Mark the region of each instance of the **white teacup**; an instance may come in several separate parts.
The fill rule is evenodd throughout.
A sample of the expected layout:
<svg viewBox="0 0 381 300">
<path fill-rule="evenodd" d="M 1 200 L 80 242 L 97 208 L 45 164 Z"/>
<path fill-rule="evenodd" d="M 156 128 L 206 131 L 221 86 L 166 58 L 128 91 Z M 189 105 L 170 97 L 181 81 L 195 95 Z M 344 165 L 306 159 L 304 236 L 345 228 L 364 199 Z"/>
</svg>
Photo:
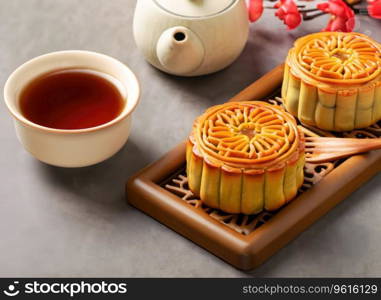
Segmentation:
<svg viewBox="0 0 381 300">
<path fill-rule="evenodd" d="M 131 115 L 139 102 L 140 94 L 140 88 L 136 77 L 127 66 L 115 59 L 102 54 L 85 51 L 61 51 L 40 56 L 29 61 L 21 66 L 9 77 L 4 90 L 4 97 L 7 107 L 14 118 L 14 122 L 18 138 L 28 152 L 39 160 L 48 164 L 63 167 L 80 167 L 89 166 L 104 161 L 120 150 L 126 142 L 130 133 L 131 121 Z M 94 70 L 111 76 L 118 81 L 124 89 L 126 105 L 118 117 L 111 121 L 96 127 L 76 130 L 67 130 L 55 129 L 41 126 L 30 121 L 21 114 L 19 100 L 21 91 L 29 82 L 43 74 L 56 70 L 69 68 Z"/>
</svg>

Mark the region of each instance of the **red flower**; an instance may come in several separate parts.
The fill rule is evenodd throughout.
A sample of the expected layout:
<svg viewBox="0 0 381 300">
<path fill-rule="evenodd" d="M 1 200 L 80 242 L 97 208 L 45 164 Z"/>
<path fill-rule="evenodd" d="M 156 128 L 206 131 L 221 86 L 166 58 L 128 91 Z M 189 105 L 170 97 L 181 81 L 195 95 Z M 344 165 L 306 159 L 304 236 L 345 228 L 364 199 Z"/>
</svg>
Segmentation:
<svg viewBox="0 0 381 300">
<path fill-rule="evenodd" d="M 262 15 L 264 9 L 263 6 L 263 0 L 249 0 L 249 20 L 252 22 L 254 22 L 259 19 Z"/>
<path fill-rule="evenodd" d="M 290 30 L 294 29 L 300 25 L 302 21 L 302 15 L 301 15 L 297 6 L 294 1 L 295 0 L 280 0 L 280 1 L 276 3 L 274 7 L 279 9 L 276 11 L 275 15 L 281 20 L 283 20 L 284 24 L 287 25 L 288 29 Z"/>
<path fill-rule="evenodd" d="M 317 5 L 317 8 L 322 11 L 331 14 L 332 16 L 327 26 L 323 31 L 331 31 L 350 32 L 354 30 L 355 24 L 355 15 L 352 9 L 348 7 L 348 5 L 342 0 L 330 0 L 327 2 L 321 3 Z"/>
<path fill-rule="evenodd" d="M 368 0 L 368 11 L 370 16 L 374 18 L 381 19 L 381 0 Z"/>
</svg>

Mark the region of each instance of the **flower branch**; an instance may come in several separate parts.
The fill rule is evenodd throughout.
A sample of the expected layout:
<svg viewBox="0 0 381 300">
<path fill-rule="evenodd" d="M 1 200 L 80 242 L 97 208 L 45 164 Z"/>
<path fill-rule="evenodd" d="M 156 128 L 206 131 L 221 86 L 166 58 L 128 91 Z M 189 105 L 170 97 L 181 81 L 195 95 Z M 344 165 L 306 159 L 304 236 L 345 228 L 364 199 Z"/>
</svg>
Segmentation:
<svg viewBox="0 0 381 300">
<path fill-rule="evenodd" d="M 377 19 L 381 19 L 381 0 L 368 0 L 366 9 L 355 7 L 363 1 L 359 0 L 330 0 L 318 3 L 315 8 L 306 8 L 306 5 L 300 5 L 296 4 L 295 0 L 268 0 L 265 2 L 276 3 L 271 6 L 264 6 L 264 0 L 249 0 L 249 15 L 250 21 L 254 22 L 262 16 L 264 9 L 275 10 L 275 16 L 282 20 L 289 30 L 297 28 L 303 21 L 307 21 L 329 14 L 331 17 L 327 25 L 322 31 L 337 31 L 348 32 L 353 31 L 356 22 L 355 15 L 368 15 Z M 312 2 L 315 0 L 298 0 L 305 2 Z"/>
</svg>

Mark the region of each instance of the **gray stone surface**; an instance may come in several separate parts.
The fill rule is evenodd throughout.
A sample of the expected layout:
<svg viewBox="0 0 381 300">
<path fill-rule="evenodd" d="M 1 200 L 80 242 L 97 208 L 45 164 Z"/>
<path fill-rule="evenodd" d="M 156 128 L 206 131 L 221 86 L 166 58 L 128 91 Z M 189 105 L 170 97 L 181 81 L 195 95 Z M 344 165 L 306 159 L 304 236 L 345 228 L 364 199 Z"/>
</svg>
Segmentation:
<svg viewBox="0 0 381 300">
<path fill-rule="evenodd" d="M 116 57 L 130 66 L 140 78 L 143 89 L 142 101 L 135 114 L 132 135 L 126 146 L 111 159 L 97 166 L 81 169 L 61 169 L 42 164 L 29 155 L 19 144 L 14 133 L 13 125 L 4 105 L 0 105 L 0 276 L 162 276 L 173 277 L 312 276 L 381 276 L 381 270 L 381 186 L 381 176 L 377 176 L 258 269 L 248 274 L 237 270 L 150 218 L 125 204 L 124 183 L 128 177 L 147 164 L 155 160 L 187 136 L 194 118 L 210 105 L 223 102 L 281 62 L 295 37 L 321 29 L 327 18 L 307 23 L 297 30 L 289 32 L 268 12 L 260 22 L 253 24 L 249 42 L 243 54 L 230 68 L 211 76 L 189 79 L 168 76 L 147 65 L 134 45 L 131 29 L 135 0 L 0 0 L 0 85 L 3 86 L 7 77 L 18 65 L 40 54 L 63 49 L 84 49 L 97 51 Z M 357 29 L 381 40 L 381 22 L 362 17 Z"/>
</svg>

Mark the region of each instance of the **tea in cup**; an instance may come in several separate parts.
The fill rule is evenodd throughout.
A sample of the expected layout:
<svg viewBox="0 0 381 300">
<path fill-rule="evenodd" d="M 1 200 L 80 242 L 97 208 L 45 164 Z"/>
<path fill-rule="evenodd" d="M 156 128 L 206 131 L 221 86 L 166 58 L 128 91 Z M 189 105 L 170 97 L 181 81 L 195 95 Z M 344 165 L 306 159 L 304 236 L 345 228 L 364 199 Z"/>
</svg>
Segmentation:
<svg viewBox="0 0 381 300">
<path fill-rule="evenodd" d="M 115 59 L 99 53 L 84 51 L 62 51 L 48 54 L 35 58 L 19 67 L 9 78 L 4 88 L 4 98 L 7 106 L 14 120 L 17 136 L 27 151 L 41 161 L 53 165 L 63 167 L 82 167 L 95 164 L 107 159 L 120 150 L 128 139 L 131 125 L 131 115 L 139 102 L 140 90 L 138 82 L 132 71 L 125 65 Z"/>
</svg>

